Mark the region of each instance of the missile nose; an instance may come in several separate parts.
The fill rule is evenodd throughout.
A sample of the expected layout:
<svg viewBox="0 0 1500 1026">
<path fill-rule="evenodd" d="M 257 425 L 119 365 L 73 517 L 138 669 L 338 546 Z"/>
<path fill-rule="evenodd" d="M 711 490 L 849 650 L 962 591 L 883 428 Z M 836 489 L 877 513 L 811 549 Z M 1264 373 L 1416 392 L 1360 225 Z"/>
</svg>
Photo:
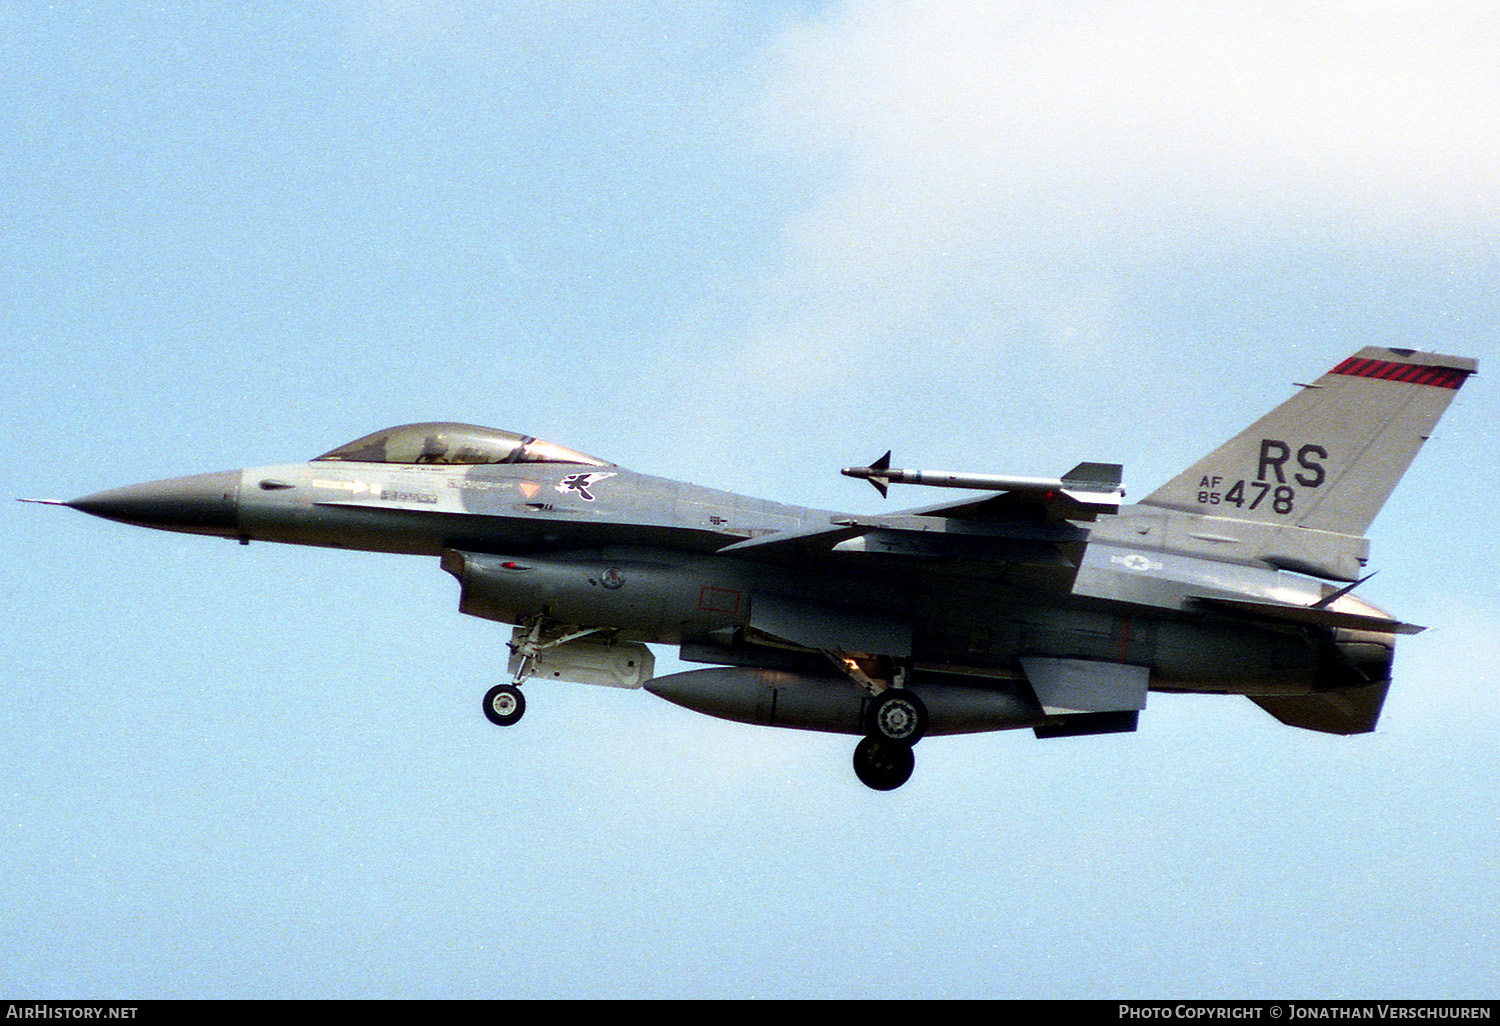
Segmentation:
<svg viewBox="0 0 1500 1026">
<path fill-rule="evenodd" d="M 63 503 L 68 507 L 106 519 L 141 526 L 200 534 L 233 535 L 239 528 L 240 471 L 230 471 L 183 477 L 122 487 L 89 495 Z"/>
</svg>

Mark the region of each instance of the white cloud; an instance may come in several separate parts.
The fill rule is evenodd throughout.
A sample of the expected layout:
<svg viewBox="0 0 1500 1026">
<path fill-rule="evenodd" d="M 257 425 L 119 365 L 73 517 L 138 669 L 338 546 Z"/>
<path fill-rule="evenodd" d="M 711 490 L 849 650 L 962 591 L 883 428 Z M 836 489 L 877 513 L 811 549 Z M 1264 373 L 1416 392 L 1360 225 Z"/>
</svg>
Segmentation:
<svg viewBox="0 0 1500 1026">
<path fill-rule="evenodd" d="M 918 3 L 848 2 L 788 30 L 769 52 L 770 77 L 763 114 L 767 141 L 803 165 L 813 160 L 831 169 L 822 196 L 787 227 L 780 261 L 764 280 L 744 365 L 778 377 L 792 365 L 802 386 L 829 384 L 899 337 L 938 336 L 942 356 L 1044 347 L 1056 353 L 1106 353 L 1134 343 L 1131 307 L 1143 267 L 1193 260 L 1183 250 L 1220 252 L 1301 241 L 1306 235 L 1481 239 L 1500 216 L 1500 85 L 1500 11 L 1488 4 L 1352 1 L 1308 5 L 1078 2 L 1052 4 L 935 2 Z"/>
<path fill-rule="evenodd" d="M 1163 199 L 1180 193 L 1226 204 L 1229 216 L 1257 204 L 1312 201 L 1343 207 L 1420 205 L 1425 214 L 1449 218 L 1500 213 L 1500 130 L 1490 115 L 1500 100 L 1500 14 L 1489 4 L 1351 2 L 1308 5 L 1205 5 L 1193 3 L 926 4 L 850 3 L 823 21 L 802 26 L 783 41 L 786 70 L 768 106 L 768 118 L 795 143 L 833 148 L 849 159 L 850 189 L 877 189 L 933 212 L 1023 207 L 1038 197 L 1108 209 L 1140 206 L 1140 189 Z"/>
</svg>

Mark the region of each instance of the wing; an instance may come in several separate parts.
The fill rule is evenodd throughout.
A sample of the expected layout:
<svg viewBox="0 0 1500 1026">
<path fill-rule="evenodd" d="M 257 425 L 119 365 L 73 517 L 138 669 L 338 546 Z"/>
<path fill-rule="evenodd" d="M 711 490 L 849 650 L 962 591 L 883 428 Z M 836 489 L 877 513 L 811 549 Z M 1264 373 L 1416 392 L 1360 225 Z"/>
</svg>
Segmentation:
<svg viewBox="0 0 1500 1026">
<path fill-rule="evenodd" d="M 988 494 L 887 515 L 831 517 L 829 525 L 780 532 L 730 544 L 718 552 L 756 560 L 781 561 L 854 554 L 998 564 L 1024 564 L 1069 570 L 1076 568 L 1088 532 L 1078 524 L 1092 520 L 1101 512 L 1117 510 L 1122 496 L 1120 465 L 1083 462 L 1058 479 L 1009 477 L 890 469 L 888 452 L 866 468 L 845 468 L 844 475 L 866 478 L 884 495 L 890 482 L 985 490 Z"/>
<path fill-rule="evenodd" d="M 1068 522 L 1041 519 L 1025 506 L 1013 510 L 971 502 L 958 505 L 952 512 L 938 507 L 885 516 L 837 516 L 829 525 L 775 533 L 731 544 L 718 550 L 720 554 L 770 561 L 812 558 L 825 555 L 865 555 L 917 557 L 984 562 L 1020 562 L 1074 566 L 1063 549 L 1084 543 L 1088 532 Z"/>
</svg>

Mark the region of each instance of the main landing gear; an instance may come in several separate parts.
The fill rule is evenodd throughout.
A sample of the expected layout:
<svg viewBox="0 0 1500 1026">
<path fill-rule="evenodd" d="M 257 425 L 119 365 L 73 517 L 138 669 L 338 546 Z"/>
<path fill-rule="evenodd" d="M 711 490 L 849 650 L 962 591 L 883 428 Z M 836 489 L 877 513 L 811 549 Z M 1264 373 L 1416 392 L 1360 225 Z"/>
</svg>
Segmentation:
<svg viewBox="0 0 1500 1026">
<path fill-rule="evenodd" d="M 863 738 L 856 747 L 853 758 L 854 770 L 860 781 L 874 790 L 887 791 L 897 789 L 909 779 L 914 769 L 914 757 L 911 747 L 902 744 L 888 741 L 872 734 Z"/>
<path fill-rule="evenodd" d="M 925 706 L 917 695 L 903 687 L 890 687 L 880 692 L 872 701 L 866 715 L 866 727 L 869 734 L 891 742 L 912 746 L 925 734 L 928 724 L 928 714 Z"/>
<path fill-rule="evenodd" d="M 866 735 L 856 747 L 853 758 L 854 770 L 861 782 L 874 790 L 887 791 L 900 787 L 911 777 L 915 763 L 912 748 L 926 731 L 928 724 L 927 710 L 919 697 L 905 688 L 889 687 L 877 693 L 866 714 Z"/>
<path fill-rule="evenodd" d="M 869 692 L 872 698 L 865 712 L 864 726 L 866 735 L 856 747 L 853 757 L 854 770 L 859 780 L 872 789 L 886 791 L 897 789 L 911 777 L 915 763 L 912 748 L 926 732 L 929 721 L 927 709 L 919 697 L 904 686 L 905 669 L 876 661 L 874 672 L 889 678 L 889 684 L 872 678 L 858 659 L 837 650 L 824 653 L 846 676 Z"/>
</svg>

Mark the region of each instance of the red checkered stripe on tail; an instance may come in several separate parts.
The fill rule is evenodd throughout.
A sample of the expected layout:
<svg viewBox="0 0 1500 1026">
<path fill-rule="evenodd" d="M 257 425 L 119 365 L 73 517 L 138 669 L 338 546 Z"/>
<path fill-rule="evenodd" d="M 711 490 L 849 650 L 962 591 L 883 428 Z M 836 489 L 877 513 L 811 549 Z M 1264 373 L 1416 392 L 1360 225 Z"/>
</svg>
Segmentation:
<svg viewBox="0 0 1500 1026">
<path fill-rule="evenodd" d="M 1469 371 L 1453 368 L 1351 357 L 1332 369 L 1330 373 L 1350 376 L 1367 377 L 1456 390 L 1462 385 Z"/>
</svg>

